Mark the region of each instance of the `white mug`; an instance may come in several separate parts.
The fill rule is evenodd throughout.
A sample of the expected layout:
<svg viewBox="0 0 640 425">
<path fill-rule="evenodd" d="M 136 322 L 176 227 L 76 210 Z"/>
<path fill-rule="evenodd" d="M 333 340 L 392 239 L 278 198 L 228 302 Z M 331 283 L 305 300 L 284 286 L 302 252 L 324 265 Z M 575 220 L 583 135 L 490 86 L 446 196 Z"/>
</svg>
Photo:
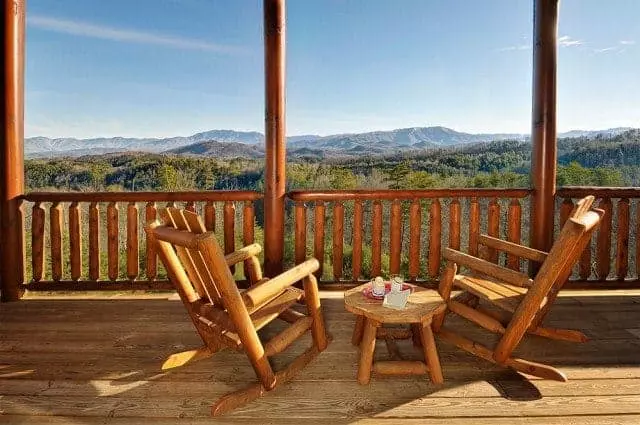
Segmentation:
<svg viewBox="0 0 640 425">
<path fill-rule="evenodd" d="M 372 294 L 376 296 L 384 296 L 385 294 L 385 284 L 383 279 L 379 276 L 373 280 L 372 285 Z"/>
<path fill-rule="evenodd" d="M 393 276 L 391 280 L 391 291 L 394 292 L 398 292 L 402 291 L 404 280 L 401 276 Z"/>
</svg>

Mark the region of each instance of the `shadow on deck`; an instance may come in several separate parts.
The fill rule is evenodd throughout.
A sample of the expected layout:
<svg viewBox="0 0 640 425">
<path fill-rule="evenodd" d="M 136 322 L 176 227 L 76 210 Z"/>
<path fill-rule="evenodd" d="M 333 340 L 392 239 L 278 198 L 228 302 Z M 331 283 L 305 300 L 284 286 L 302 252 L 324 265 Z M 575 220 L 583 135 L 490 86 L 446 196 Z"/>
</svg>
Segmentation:
<svg viewBox="0 0 640 425">
<path fill-rule="evenodd" d="M 355 379 L 358 351 L 349 341 L 355 317 L 344 310 L 341 293 L 329 292 L 322 293 L 328 328 L 334 337 L 333 344 L 292 382 L 259 400 L 214 421 L 218 423 L 319 423 L 323 424 L 374 423 L 446 423 L 503 424 L 522 423 L 571 424 L 640 423 L 640 291 L 584 291 L 563 293 L 551 315 L 548 325 L 580 329 L 593 339 L 584 345 L 529 338 L 519 351 L 531 360 L 543 360 L 567 373 L 570 382 L 562 383 L 526 378 L 470 356 L 445 343 L 438 343 L 446 384 L 434 387 L 425 377 L 381 378 L 374 376 L 369 386 L 359 386 Z M 159 369 L 163 359 L 171 353 L 201 345 L 180 302 L 163 299 L 52 299 L 39 297 L 0 306 L 0 423 L 23 424 L 210 424 L 209 409 L 213 401 L 228 391 L 244 387 L 256 379 L 244 354 L 224 351 L 209 359 L 165 373 Z M 277 368 L 308 346 L 307 336 L 274 361 Z M 419 358 L 420 354 L 407 340 L 398 344 L 405 359 Z M 485 333 L 468 323 L 450 321 L 454 329 L 463 326 L 467 333 Z M 378 341 L 377 357 L 387 356 L 383 343 Z"/>
</svg>

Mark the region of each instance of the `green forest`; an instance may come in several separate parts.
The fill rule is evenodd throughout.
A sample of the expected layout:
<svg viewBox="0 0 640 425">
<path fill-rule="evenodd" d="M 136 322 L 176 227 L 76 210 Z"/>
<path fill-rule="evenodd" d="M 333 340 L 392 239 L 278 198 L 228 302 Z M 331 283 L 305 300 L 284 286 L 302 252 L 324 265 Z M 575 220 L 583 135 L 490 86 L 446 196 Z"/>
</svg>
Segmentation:
<svg viewBox="0 0 640 425">
<path fill-rule="evenodd" d="M 408 152 L 394 155 L 322 160 L 315 158 L 292 158 L 287 165 L 287 189 L 305 189 L 324 188 L 341 189 L 370 188 L 413 189 L 447 187 L 529 187 L 531 144 L 519 141 L 500 141 L 496 142 Z M 121 153 L 73 158 L 33 159 L 25 161 L 28 190 L 116 191 L 161 191 L 230 189 L 263 190 L 263 161 L 238 158 L 219 158 L 141 153 Z M 558 185 L 640 186 L 640 130 L 631 130 L 615 137 L 577 138 L 561 139 L 558 144 Z"/>
</svg>

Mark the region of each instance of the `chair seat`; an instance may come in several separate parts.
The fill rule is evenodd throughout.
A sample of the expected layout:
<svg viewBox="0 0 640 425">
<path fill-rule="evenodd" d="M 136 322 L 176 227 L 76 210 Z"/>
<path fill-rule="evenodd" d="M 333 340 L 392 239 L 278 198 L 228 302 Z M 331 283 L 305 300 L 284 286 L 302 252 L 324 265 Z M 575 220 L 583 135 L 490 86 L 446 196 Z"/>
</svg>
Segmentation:
<svg viewBox="0 0 640 425">
<path fill-rule="evenodd" d="M 454 279 L 454 286 L 467 291 L 505 310 L 513 313 L 527 293 L 527 288 L 523 288 L 494 280 L 490 280 L 484 277 L 476 276 L 456 275 Z M 543 307 L 546 303 L 546 298 L 540 306 Z"/>
<path fill-rule="evenodd" d="M 257 331 L 258 330 L 265 326 L 276 318 L 284 311 L 304 297 L 304 291 L 294 287 L 287 287 L 282 293 L 266 304 L 262 306 L 256 311 L 251 313 L 250 316 Z"/>
</svg>

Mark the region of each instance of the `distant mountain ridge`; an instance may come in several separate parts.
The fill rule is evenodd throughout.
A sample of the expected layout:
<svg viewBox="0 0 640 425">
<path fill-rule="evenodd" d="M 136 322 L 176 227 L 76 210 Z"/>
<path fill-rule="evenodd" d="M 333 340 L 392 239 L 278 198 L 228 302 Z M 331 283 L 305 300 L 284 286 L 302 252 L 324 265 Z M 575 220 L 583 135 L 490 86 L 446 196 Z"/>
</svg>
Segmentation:
<svg viewBox="0 0 640 425">
<path fill-rule="evenodd" d="M 156 138 L 131 138 L 121 137 L 88 139 L 33 137 L 25 139 L 25 155 L 30 158 L 39 157 L 81 156 L 85 155 L 135 151 L 142 152 L 218 156 L 228 157 L 235 155 L 242 157 L 257 158 L 264 155 L 264 135 L 259 132 L 250 132 L 230 130 L 213 130 L 182 137 Z M 399 151 L 431 149 L 456 145 L 504 140 L 527 140 L 530 136 L 516 133 L 476 134 L 461 132 L 443 126 L 415 127 L 384 131 L 323 136 L 313 135 L 290 136 L 286 139 L 291 154 L 301 156 L 310 155 L 314 156 L 357 155 L 367 154 L 371 155 L 391 153 Z M 600 136 L 614 136 L 630 129 L 625 127 L 590 131 L 576 130 L 559 134 L 558 138 L 571 137 L 594 138 Z M 252 145 L 248 150 L 240 145 Z"/>
</svg>

